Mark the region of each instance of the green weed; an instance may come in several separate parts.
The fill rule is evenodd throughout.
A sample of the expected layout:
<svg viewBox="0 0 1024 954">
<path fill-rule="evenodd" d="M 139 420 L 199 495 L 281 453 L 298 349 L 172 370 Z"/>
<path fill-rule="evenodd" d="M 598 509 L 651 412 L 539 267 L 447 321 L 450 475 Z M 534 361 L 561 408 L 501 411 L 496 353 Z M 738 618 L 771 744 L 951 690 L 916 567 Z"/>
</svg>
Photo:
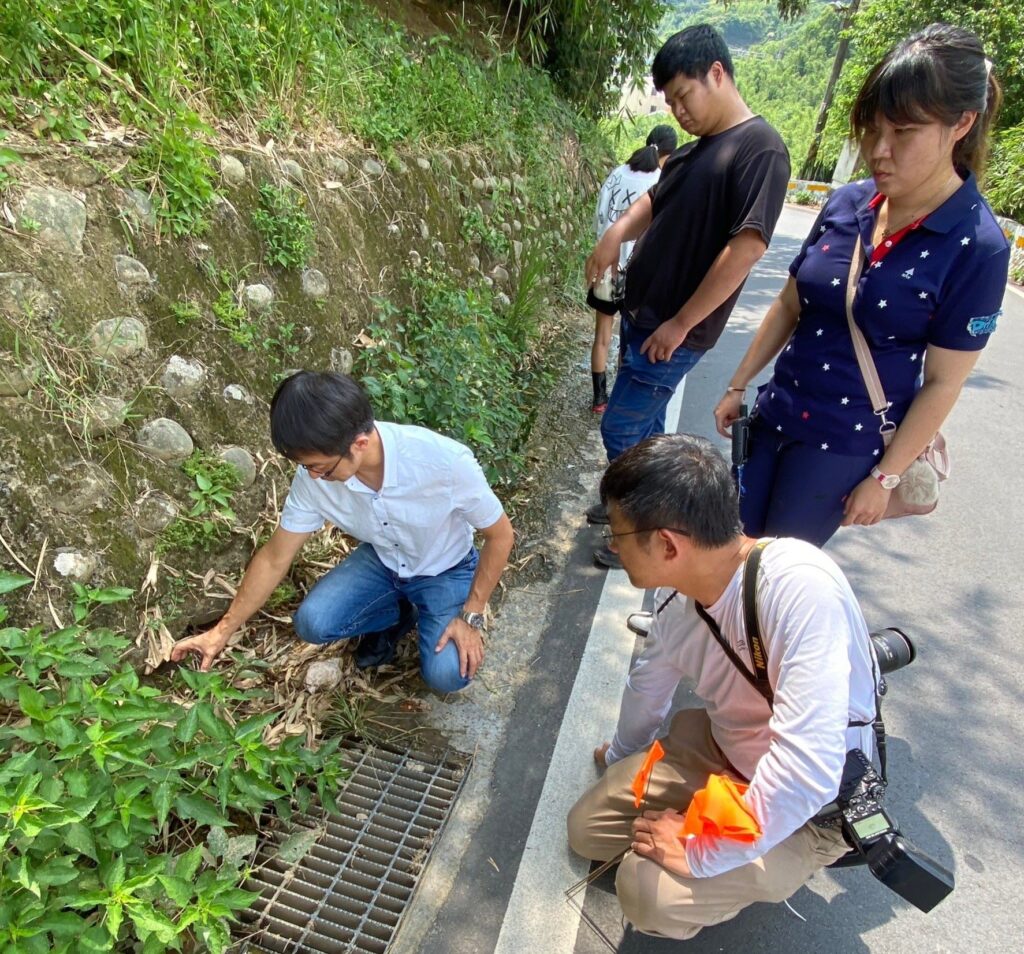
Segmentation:
<svg viewBox="0 0 1024 954">
<path fill-rule="evenodd" d="M 17 717 L 0 730 L 0 844 L 6 861 L 0 869 L 0 949 L 28 953 L 133 950 L 149 953 L 203 949 L 220 954 L 228 949 L 232 921 L 256 897 L 241 888 L 255 852 L 258 818 L 268 809 L 284 817 L 309 806 L 315 791 L 326 805 L 345 773 L 330 740 L 313 753 L 300 736 L 285 736 L 275 749 L 264 742 L 264 731 L 279 717 L 277 711 L 246 717 L 234 713 L 252 691 L 235 689 L 224 675 L 180 669 L 175 676 L 175 691 L 196 699 L 188 709 L 153 686 L 143 684 L 134 670 L 119 660 L 132 644 L 125 634 L 75 625 L 52 632 L 40 626 L 0 628 L 0 703 Z M 0 570 L 0 595 L 32 581 Z M 0 604 L 0 623 L 8 611 Z"/>
<path fill-rule="evenodd" d="M 361 351 L 355 368 L 381 417 L 430 427 L 473 446 L 491 482 L 510 483 L 521 473 L 525 463 L 522 453 L 540 398 L 545 394 L 557 372 L 540 357 L 538 323 L 527 320 L 532 305 L 525 296 L 518 306 L 501 313 L 493 307 L 493 291 L 484 287 L 467 287 L 429 269 L 404 276 L 413 293 L 413 304 L 405 310 L 379 299 L 377 319 L 368 330 L 376 346 Z"/>
<path fill-rule="evenodd" d="M 190 299 L 183 299 L 171 303 L 169 307 L 172 315 L 175 319 L 176 323 L 183 326 L 195 323 L 202 318 L 202 310 L 198 303 Z"/>
<path fill-rule="evenodd" d="M 182 106 L 149 127 L 150 136 L 139 156 L 139 170 L 145 181 L 156 183 L 161 200 L 157 208 L 157 216 L 163 228 L 175 236 L 203 234 L 208 226 L 207 212 L 214 196 L 214 151 L 205 141 L 213 132 L 193 113 Z"/>
<path fill-rule="evenodd" d="M 266 260 L 269 264 L 289 268 L 301 268 L 307 263 L 313 252 L 313 225 L 304 209 L 305 196 L 290 187 L 284 186 L 280 187 L 265 183 L 259 187 L 259 206 L 252 214 L 253 223 L 263 240 L 266 248 Z"/>
<path fill-rule="evenodd" d="M 259 334 L 259 325 L 239 302 L 231 289 L 223 289 L 211 306 L 216 323 L 226 330 L 234 342 L 247 350 L 255 348 Z"/>
<path fill-rule="evenodd" d="M 188 514 L 176 518 L 161 533 L 157 548 L 160 553 L 197 548 L 207 551 L 228 536 L 237 517 L 231 505 L 233 495 L 239 486 L 238 473 L 232 465 L 218 458 L 197 451 L 182 464 L 182 469 L 194 482 L 194 488 L 188 493 L 193 505 Z"/>
</svg>

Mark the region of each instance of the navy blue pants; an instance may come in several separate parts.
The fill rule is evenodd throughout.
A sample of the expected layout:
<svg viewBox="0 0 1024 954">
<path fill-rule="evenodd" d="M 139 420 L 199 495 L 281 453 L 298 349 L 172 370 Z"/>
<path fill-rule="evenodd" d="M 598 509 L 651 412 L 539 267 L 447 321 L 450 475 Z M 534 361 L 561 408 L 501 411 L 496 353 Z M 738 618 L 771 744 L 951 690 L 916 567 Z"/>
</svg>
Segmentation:
<svg viewBox="0 0 1024 954">
<path fill-rule="evenodd" d="M 751 537 L 774 536 L 799 538 L 821 547 L 830 539 L 842 522 L 846 496 L 867 476 L 878 458 L 873 455 L 843 455 L 829 452 L 778 433 L 756 417 L 751 426 L 749 455 L 740 477 L 740 513 L 745 533 Z"/>
</svg>

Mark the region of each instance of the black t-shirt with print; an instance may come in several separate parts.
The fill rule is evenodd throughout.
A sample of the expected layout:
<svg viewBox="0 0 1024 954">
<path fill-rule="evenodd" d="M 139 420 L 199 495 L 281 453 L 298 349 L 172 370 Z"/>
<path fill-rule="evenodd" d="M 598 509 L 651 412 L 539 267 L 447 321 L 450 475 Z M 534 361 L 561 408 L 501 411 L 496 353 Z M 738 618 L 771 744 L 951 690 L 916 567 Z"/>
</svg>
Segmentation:
<svg viewBox="0 0 1024 954">
<path fill-rule="evenodd" d="M 677 150 L 666 162 L 659 182 L 649 190 L 652 200 L 652 222 L 637 243 L 626 272 L 625 309 L 636 326 L 651 330 L 673 317 L 697 289 L 711 265 L 731 238 L 747 228 L 757 231 L 768 244 L 782 209 L 790 176 L 789 154 L 777 131 L 757 115 L 721 133 L 702 138 Z M 682 344 L 693 350 L 709 349 L 718 341 L 743 285 L 690 332 Z"/>
</svg>

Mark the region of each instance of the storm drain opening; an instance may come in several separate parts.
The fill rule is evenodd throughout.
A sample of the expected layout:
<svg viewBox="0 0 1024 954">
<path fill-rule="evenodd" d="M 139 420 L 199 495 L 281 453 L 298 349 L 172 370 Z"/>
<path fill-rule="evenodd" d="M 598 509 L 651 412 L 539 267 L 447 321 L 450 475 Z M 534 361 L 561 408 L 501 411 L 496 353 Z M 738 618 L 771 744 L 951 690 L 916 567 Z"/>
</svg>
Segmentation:
<svg viewBox="0 0 1024 954">
<path fill-rule="evenodd" d="M 358 952 L 385 954 L 418 884 L 419 878 L 460 794 L 472 757 L 451 749 L 434 753 L 384 744 L 372 745 L 345 743 L 340 751 L 351 774 L 341 787 L 336 809 L 325 809 L 315 801 L 307 813 L 294 813 L 288 823 L 277 821 L 261 845 L 246 889 L 260 893 L 260 899 L 241 916 L 240 951 L 279 954 Z M 298 861 L 289 864 L 276 856 L 285 839 L 306 833 L 311 846 Z"/>
</svg>

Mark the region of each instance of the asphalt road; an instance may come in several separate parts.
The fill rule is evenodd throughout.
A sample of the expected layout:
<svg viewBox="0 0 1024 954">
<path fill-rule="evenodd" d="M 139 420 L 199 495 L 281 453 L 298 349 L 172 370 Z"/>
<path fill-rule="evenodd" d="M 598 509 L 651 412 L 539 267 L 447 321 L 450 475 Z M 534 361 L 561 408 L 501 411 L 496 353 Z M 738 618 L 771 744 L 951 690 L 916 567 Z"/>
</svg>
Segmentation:
<svg viewBox="0 0 1024 954">
<path fill-rule="evenodd" d="M 912 666 L 892 676 L 884 711 L 890 734 L 890 807 L 909 838 L 956 874 L 956 892 L 928 916 L 912 908 L 861 869 L 819 874 L 784 906 L 755 905 L 727 924 L 706 930 L 684 946 L 694 954 L 711 951 L 930 954 L 978 949 L 1016 949 L 1024 935 L 1024 884 L 1021 873 L 1024 784 L 1018 727 L 1021 702 L 1024 589 L 1019 580 L 1022 553 L 1015 530 L 1021 508 L 1011 476 L 1024 468 L 1017 411 L 1023 391 L 1012 370 L 1024 344 L 1024 297 L 1008 289 L 999 328 L 945 428 L 954 464 L 938 510 L 930 515 L 840 531 L 828 549 L 848 575 L 873 629 L 896 624 L 915 636 L 920 654 Z M 560 596 L 543 609 L 535 659 L 544 659 L 517 682 L 514 707 L 487 738 L 494 747 L 478 780 L 480 811 L 467 830 L 446 833 L 450 851 L 439 851 L 394 951 L 427 954 L 594 954 L 607 950 L 645 954 L 679 950 L 680 943 L 648 938 L 623 925 L 610 875 L 597 880 L 570 906 L 562 894 L 582 868 L 564 846 L 564 809 L 596 777 L 588 755 L 613 725 L 621 683 L 634 645 L 620 624 L 628 611 L 639 606 L 645 596 L 590 565 L 597 534 L 577 522 L 553 590 Z M 719 345 L 687 376 L 678 429 L 716 438 L 710 412 L 813 219 L 805 210 L 786 209 L 769 253 L 757 268 Z"/>
</svg>

